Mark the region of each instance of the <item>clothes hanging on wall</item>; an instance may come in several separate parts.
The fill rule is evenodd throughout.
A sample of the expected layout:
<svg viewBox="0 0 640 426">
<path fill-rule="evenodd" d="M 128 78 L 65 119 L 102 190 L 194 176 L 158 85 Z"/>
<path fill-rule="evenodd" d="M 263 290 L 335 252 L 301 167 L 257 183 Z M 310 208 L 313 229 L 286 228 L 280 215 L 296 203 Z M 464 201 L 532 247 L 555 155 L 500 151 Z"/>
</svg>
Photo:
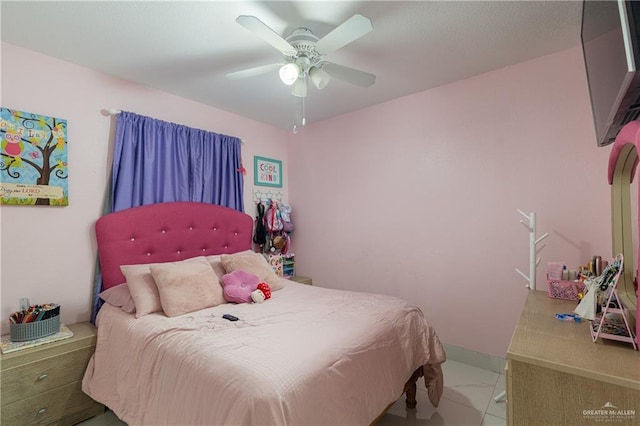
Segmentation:
<svg viewBox="0 0 640 426">
<path fill-rule="evenodd" d="M 291 207 L 284 201 L 278 202 L 271 200 L 266 204 L 261 202 L 257 203 L 257 208 L 256 225 L 254 235 L 254 243 L 258 246 L 257 249 L 265 254 L 287 254 L 291 244 L 291 239 L 290 235 L 294 228 L 291 216 Z"/>
</svg>

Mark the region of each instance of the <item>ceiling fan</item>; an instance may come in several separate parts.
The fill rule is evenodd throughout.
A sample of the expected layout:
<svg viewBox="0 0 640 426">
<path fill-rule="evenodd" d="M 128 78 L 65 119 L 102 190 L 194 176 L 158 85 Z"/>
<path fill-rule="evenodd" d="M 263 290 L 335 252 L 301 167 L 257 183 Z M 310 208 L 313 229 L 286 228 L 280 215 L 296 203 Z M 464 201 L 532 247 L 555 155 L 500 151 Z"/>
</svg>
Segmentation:
<svg viewBox="0 0 640 426">
<path fill-rule="evenodd" d="M 283 61 L 229 73 L 225 76 L 230 79 L 240 79 L 260 75 L 278 69 L 281 80 L 286 84 L 292 86 L 292 95 L 303 98 L 307 96 L 307 83 L 310 79 L 318 90 L 324 89 L 332 77 L 364 88 L 373 85 L 377 76 L 369 73 L 345 66 L 326 61 L 323 57 L 362 37 L 373 29 L 370 19 L 357 13 L 320 39 L 308 29 L 303 27 L 293 30 L 289 36 L 283 38 L 259 19 L 254 16 L 242 15 L 237 18 L 236 22 L 279 50 L 283 56 Z"/>
</svg>

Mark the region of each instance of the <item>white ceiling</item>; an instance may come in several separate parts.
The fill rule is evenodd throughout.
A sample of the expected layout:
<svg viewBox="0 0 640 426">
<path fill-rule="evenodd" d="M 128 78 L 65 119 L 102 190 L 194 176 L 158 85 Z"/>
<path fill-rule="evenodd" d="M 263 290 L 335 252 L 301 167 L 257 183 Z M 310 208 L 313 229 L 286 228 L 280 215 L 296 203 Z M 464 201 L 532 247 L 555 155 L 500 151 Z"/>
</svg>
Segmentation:
<svg viewBox="0 0 640 426">
<path fill-rule="evenodd" d="M 178 1 L 163 2 L 1 1 L 1 33 L 3 41 L 264 122 L 290 129 L 299 106 L 287 86 L 280 82 L 276 71 L 249 79 L 232 81 L 225 78 L 225 73 L 281 61 L 281 53 L 235 22 L 238 15 L 254 15 L 285 37 L 296 27 L 308 27 L 320 38 L 357 12 L 370 18 L 374 28 L 372 32 L 328 56 L 327 60 L 378 75 L 375 84 L 365 89 L 333 79 L 322 92 L 310 85 L 306 105 L 307 123 L 314 122 L 578 45 L 579 41 L 582 1 L 204 1 L 200 2 Z"/>
</svg>

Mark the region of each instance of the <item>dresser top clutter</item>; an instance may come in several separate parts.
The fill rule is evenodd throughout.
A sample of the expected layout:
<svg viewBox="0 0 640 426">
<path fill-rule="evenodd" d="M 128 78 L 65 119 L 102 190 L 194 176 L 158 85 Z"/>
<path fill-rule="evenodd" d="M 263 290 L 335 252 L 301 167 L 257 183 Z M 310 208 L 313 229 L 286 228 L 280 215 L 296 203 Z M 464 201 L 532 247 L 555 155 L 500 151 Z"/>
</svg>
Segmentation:
<svg viewBox="0 0 640 426">
<path fill-rule="evenodd" d="M 549 298 L 546 292 L 530 291 L 507 352 L 507 358 L 599 381 L 633 389 L 640 390 L 640 352 L 634 350 L 630 344 L 601 339 L 595 343 L 591 339 L 589 321 L 576 322 L 562 321 L 555 318 L 555 314 L 572 312 L 578 302 Z"/>
</svg>

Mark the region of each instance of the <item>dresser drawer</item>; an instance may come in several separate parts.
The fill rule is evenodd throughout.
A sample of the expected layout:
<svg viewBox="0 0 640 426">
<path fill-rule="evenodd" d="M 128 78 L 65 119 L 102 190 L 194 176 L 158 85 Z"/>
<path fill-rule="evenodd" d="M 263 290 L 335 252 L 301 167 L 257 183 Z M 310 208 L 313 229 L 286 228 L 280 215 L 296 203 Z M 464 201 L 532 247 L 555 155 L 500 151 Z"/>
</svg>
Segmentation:
<svg viewBox="0 0 640 426">
<path fill-rule="evenodd" d="M 56 422 L 64 418 L 71 418 L 75 417 L 81 420 L 101 412 L 104 408 L 94 401 L 81 390 L 81 382 L 74 382 L 26 399 L 8 405 L 2 404 L 0 421 L 1 425 L 42 425 Z M 86 416 L 82 414 L 92 412 Z"/>
<path fill-rule="evenodd" d="M 81 380 L 89 360 L 95 349 L 93 345 L 83 348 L 15 367 L 7 369 L 2 371 L 1 390 L 3 407 L 8 404 L 25 399 L 63 385 Z"/>
</svg>

